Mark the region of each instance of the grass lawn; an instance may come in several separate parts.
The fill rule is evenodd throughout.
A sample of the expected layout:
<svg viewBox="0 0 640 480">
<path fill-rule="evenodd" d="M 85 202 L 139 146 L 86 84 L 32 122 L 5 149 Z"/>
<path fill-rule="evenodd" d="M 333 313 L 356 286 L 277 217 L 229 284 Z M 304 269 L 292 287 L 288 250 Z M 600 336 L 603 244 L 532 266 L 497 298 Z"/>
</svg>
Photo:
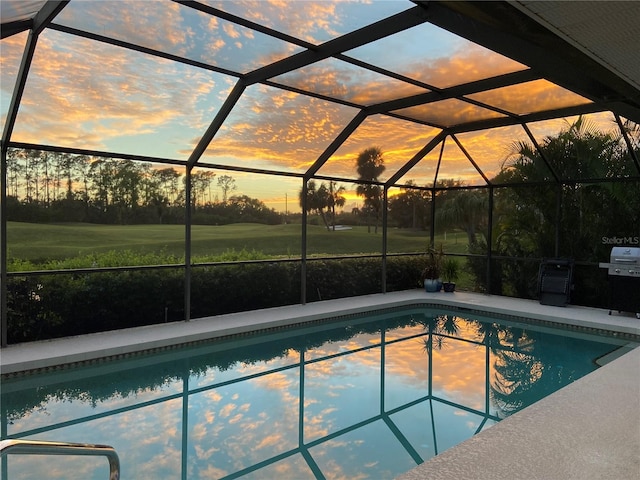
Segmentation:
<svg viewBox="0 0 640 480">
<path fill-rule="evenodd" d="M 39 224 L 16 222 L 7 222 L 8 257 L 39 263 L 49 260 L 59 260 L 97 253 L 127 250 L 138 253 L 164 253 L 180 257 L 184 255 L 185 227 L 180 225 L 104 225 L 77 223 L 61 224 Z M 269 256 L 288 257 L 299 257 L 301 250 L 301 224 L 280 225 L 234 224 L 221 226 L 193 225 L 192 230 L 192 255 L 219 255 L 229 251 L 254 250 Z M 308 255 L 379 254 L 382 250 L 382 236 L 380 228 L 377 234 L 368 232 L 366 226 L 328 232 L 324 227 L 309 225 L 307 231 Z M 388 235 L 388 252 L 424 252 L 428 241 L 428 232 L 405 229 L 390 229 Z M 436 245 L 442 244 L 445 252 L 461 253 L 466 251 L 466 236 L 459 233 L 436 238 Z"/>
</svg>

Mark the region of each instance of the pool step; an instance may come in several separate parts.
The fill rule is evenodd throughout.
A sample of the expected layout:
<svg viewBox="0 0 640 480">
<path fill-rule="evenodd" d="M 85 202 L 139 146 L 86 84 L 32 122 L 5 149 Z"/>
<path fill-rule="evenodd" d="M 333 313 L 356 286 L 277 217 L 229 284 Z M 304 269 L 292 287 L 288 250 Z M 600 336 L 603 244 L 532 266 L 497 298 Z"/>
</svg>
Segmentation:
<svg viewBox="0 0 640 480">
<path fill-rule="evenodd" d="M 635 349 L 639 345 L 635 343 L 632 343 L 622 346 L 611 352 L 596 359 L 595 362 L 600 367 L 605 365 L 615 360 L 625 354 Z"/>
</svg>

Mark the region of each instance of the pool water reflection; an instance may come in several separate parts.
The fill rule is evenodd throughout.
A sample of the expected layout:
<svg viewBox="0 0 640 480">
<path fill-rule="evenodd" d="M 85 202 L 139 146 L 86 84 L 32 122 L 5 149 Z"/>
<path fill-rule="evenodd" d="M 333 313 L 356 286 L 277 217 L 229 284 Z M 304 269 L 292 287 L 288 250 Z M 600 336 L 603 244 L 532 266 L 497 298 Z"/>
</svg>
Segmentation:
<svg viewBox="0 0 640 480">
<path fill-rule="evenodd" d="M 121 478 L 138 479 L 288 479 L 393 478 L 597 368 L 593 361 L 626 343 L 622 340 L 571 333 L 477 316 L 462 318 L 460 313 L 414 307 L 290 330 L 211 343 L 39 375 L 2 379 L 2 438 L 27 438 L 113 445 L 121 458 Z M 106 460 L 68 457 L 32 457 L 12 455 L 2 461 L 2 478 L 54 478 L 107 479 Z"/>
</svg>

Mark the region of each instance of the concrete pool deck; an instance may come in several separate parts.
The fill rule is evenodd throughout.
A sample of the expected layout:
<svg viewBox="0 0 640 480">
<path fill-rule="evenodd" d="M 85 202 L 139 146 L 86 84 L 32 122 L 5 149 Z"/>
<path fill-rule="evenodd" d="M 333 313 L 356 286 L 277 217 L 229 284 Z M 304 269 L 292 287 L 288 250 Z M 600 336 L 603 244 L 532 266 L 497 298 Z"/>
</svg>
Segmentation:
<svg viewBox="0 0 640 480">
<path fill-rule="evenodd" d="M 218 337 L 308 322 L 332 316 L 345 315 L 383 308 L 424 303 L 470 309 L 486 312 L 535 319 L 545 322 L 561 323 L 636 335 L 640 335 L 640 321 L 632 315 L 609 314 L 606 310 L 575 306 L 559 307 L 543 305 L 536 301 L 463 292 L 449 293 L 428 293 L 417 289 L 407 291 L 348 298 L 224 315 L 192 320 L 188 322 L 175 322 L 52 340 L 13 345 L 0 349 L 0 373 L 4 375 L 29 370 L 34 370 L 102 358 L 129 354 L 137 351 L 160 348 L 183 343 L 195 342 Z"/>
<path fill-rule="evenodd" d="M 598 370 L 400 476 L 400 480 L 445 479 L 578 479 L 583 480 L 608 478 L 626 480 L 640 478 L 640 348 L 622 350 L 619 358 L 612 357 L 610 362 Z M 275 328 L 317 320 L 330 316 L 345 315 L 403 305 L 430 304 L 468 309 L 475 311 L 520 317 L 639 336 L 640 322 L 633 314 L 608 314 L 607 310 L 573 306 L 561 307 L 542 305 L 534 301 L 461 292 L 449 293 L 430 293 L 414 290 L 297 305 L 103 333 L 9 346 L 0 350 L 0 370 L 3 375 L 128 354 L 140 351 L 269 328 Z"/>
</svg>

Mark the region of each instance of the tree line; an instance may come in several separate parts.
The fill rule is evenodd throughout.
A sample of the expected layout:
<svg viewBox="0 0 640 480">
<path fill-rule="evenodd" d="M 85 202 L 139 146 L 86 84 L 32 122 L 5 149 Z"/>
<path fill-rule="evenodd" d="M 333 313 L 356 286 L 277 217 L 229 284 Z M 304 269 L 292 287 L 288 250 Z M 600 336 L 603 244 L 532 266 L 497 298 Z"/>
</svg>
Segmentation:
<svg viewBox="0 0 640 480">
<path fill-rule="evenodd" d="M 594 259 L 603 253 L 597 239 L 605 235 L 637 236 L 640 232 L 626 227 L 640 224 L 640 190 L 635 182 L 588 182 L 589 179 L 618 179 L 638 176 L 637 169 L 619 135 L 599 131 L 582 117 L 556 134 L 548 137 L 537 146 L 523 142 L 514 143 L 500 170 L 490 181 L 495 185 L 512 185 L 508 188 L 496 188 L 493 200 L 493 231 L 489 232 L 489 195 L 487 188 L 470 188 L 457 179 L 439 179 L 434 190 L 410 181 L 388 199 L 388 224 L 393 227 L 430 230 L 432 222 L 432 201 L 435 205 L 437 230 L 454 229 L 465 232 L 471 253 L 486 252 L 489 233 L 496 253 L 512 256 L 547 255 L 554 249 L 556 223 L 561 227 L 561 249 L 573 257 Z M 172 167 L 156 168 L 149 163 L 53 152 L 11 149 L 7 158 L 8 220 L 33 221 L 71 221 L 101 223 L 184 223 L 186 200 L 184 174 Z M 299 191 L 299 205 L 317 216 L 328 230 L 334 230 L 337 223 L 365 224 L 376 233 L 383 213 L 383 188 L 379 181 L 386 168 L 382 150 L 376 146 L 360 151 L 353 166 L 357 174 L 356 194 L 363 199 L 361 207 L 351 212 L 338 212 L 346 203 L 346 188 L 334 181 L 322 182 L 311 180 Z M 232 176 L 202 169 L 191 173 L 191 197 L 192 223 L 211 224 L 250 222 L 273 224 L 282 223 L 284 214 L 269 208 L 260 200 L 236 192 L 236 182 Z M 637 152 L 640 143 L 640 128 L 628 121 L 625 128 Z"/>
<path fill-rule="evenodd" d="M 154 168 L 151 163 L 123 159 L 99 158 L 76 154 L 19 149 L 10 149 L 7 156 L 7 199 L 9 220 L 36 222 L 51 221 L 67 221 L 116 224 L 141 223 L 184 223 L 186 199 L 185 176 L 173 167 Z M 209 169 L 191 172 L 191 206 L 195 223 L 218 224 L 241 222 L 279 223 L 282 215 L 269 208 L 261 201 L 245 195 L 232 195 L 237 189 L 236 180 L 230 175 L 218 175 Z"/>
</svg>

